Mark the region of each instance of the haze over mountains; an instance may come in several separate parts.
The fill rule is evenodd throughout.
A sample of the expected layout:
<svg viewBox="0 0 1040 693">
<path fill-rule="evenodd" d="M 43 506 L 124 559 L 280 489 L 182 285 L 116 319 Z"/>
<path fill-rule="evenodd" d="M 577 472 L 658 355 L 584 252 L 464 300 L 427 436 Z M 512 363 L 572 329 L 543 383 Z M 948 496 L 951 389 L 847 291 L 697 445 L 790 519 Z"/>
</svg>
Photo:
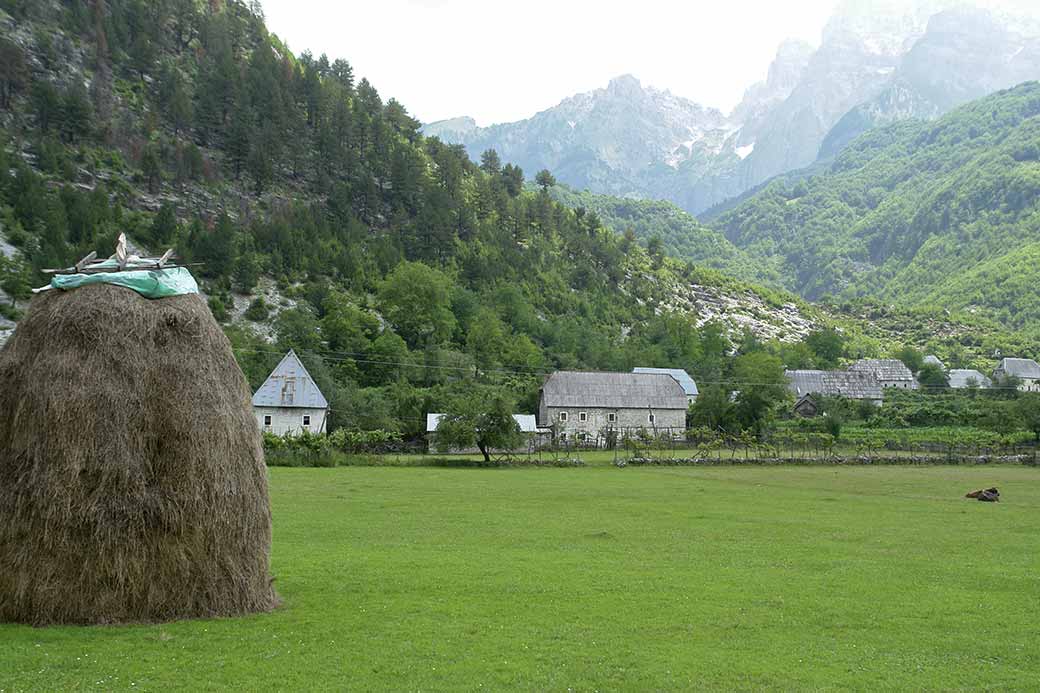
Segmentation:
<svg viewBox="0 0 1040 693">
<path fill-rule="evenodd" d="M 944 0 L 904 5 L 894 2 L 880 10 L 876 3 L 845 2 L 826 25 L 818 48 L 794 41 L 782 43 L 764 81 L 751 86 L 730 115 L 644 84 L 630 74 L 616 78 L 605 88 L 574 96 L 525 120 L 482 128 L 466 117 L 426 124 L 424 132 L 451 143 L 462 143 L 474 160 L 488 147 L 531 173 L 546 167 L 564 184 L 612 195 L 669 200 L 696 215 L 781 173 L 809 166 L 820 156 L 829 159 L 870 126 L 907 118 L 934 119 L 963 103 L 1040 76 L 1040 28 L 1034 19 Z"/>
</svg>

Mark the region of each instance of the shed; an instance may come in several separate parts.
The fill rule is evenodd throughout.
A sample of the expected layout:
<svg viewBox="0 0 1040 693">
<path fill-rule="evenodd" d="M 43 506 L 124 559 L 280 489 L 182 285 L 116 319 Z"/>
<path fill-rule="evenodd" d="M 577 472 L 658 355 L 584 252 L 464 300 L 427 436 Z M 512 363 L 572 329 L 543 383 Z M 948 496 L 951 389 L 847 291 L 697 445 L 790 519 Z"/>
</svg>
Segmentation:
<svg viewBox="0 0 1040 693">
<path fill-rule="evenodd" d="M 276 435 L 297 434 L 303 432 L 322 433 L 326 431 L 329 407 L 326 399 L 294 351 L 290 350 L 272 372 L 253 396 L 252 403 L 257 420 L 262 430 Z"/>
<path fill-rule="evenodd" d="M 697 386 L 693 378 L 692 378 L 685 369 L 671 368 L 635 367 L 632 372 L 635 373 L 664 373 L 674 378 L 682 386 L 687 398 L 688 404 L 693 404 L 696 400 L 699 394 Z"/>
<path fill-rule="evenodd" d="M 809 393 L 801 396 L 795 404 L 793 410 L 796 415 L 807 418 L 816 416 L 818 412 L 818 406 L 813 398 Z"/>
</svg>

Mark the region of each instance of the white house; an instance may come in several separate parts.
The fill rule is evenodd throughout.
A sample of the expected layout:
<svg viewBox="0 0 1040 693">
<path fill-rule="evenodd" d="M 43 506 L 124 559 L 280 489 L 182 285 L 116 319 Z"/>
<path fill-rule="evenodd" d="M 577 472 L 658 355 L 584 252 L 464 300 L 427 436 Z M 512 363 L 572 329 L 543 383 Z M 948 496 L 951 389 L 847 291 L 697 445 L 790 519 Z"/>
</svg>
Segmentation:
<svg viewBox="0 0 1040 693">
<path fill-rule="evenodd" d="M 252 404 L 261 430 L 277 435 L 296 434 L 306 431 L 313 433 L 325 433 L 329 409 L 327 401 L 295 353 L 291 349 L 252 397 Z"/>
</svg>

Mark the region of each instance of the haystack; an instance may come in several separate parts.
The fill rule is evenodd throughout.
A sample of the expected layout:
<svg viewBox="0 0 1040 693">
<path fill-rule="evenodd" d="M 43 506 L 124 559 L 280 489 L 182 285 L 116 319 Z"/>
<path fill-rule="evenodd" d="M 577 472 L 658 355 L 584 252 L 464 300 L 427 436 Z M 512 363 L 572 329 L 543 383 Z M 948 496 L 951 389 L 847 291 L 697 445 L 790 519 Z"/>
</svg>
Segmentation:
<svg viewBox="0 0 1040 693">
<path fill-rule="evenodd" d="M 271 530 L 266 473 L 258 431 L 250 406 L 250 392 L 226 338 L 198 294 L 151 300 L 125 288 L 94 284 L 68 292 L 53 290 L 35 297 L 27 314 L 0 353 L 0 622 L 93 624 L 233 615 L 272 609 L 276 600 L 269 573 Z"/>
</svg>

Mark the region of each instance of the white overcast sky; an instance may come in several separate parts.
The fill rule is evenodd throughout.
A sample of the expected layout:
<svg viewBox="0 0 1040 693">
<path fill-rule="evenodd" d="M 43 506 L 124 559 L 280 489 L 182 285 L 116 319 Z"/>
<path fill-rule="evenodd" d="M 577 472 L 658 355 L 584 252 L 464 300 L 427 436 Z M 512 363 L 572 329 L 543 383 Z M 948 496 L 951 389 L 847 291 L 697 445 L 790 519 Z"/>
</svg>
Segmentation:
<svg viewBox="0 0 1040 693">
<path fill-rule="evenodd" d="M 604 86 L 613 77 L 629 72 L 648 84 L 726 111 L 735 105 L 748 85 L 763 78 L 779 44 L 785 37 L 800 37 L 815 45 L 836 0 L 680 0 L 602 1 L 532 0 L 505 3 L 492 0 L 262 0 L 268 27 L 297 54 L 306 50 L 350 61 L 358 77 L 367 77 L 385 99 L 395 97 L 423 123 L 468 114 L 482 125 L 525 118 L 575 93 Z"/>
<path fill-rule="evenodd" d="M 791 36 L 818 45 L 821 32 L 838 0 L 529 0 L 509 3 L 487 0 L 262 0 L 269 29 L 283 39 L 297 55 L 305 50 L 350 61 L 358 77 L 367 77 L 385 99 L 395 97 L 423 123 L 467 114 L 483 125 L 525 118 L 573 94 L 604 86 L 613 77 L 628 73 L 651 85 L 728 112 L 752 83 L 763 79 L 780 42 Z M 1031 5 L 1040 0 L 1013 0 Z"/>
</svg>

